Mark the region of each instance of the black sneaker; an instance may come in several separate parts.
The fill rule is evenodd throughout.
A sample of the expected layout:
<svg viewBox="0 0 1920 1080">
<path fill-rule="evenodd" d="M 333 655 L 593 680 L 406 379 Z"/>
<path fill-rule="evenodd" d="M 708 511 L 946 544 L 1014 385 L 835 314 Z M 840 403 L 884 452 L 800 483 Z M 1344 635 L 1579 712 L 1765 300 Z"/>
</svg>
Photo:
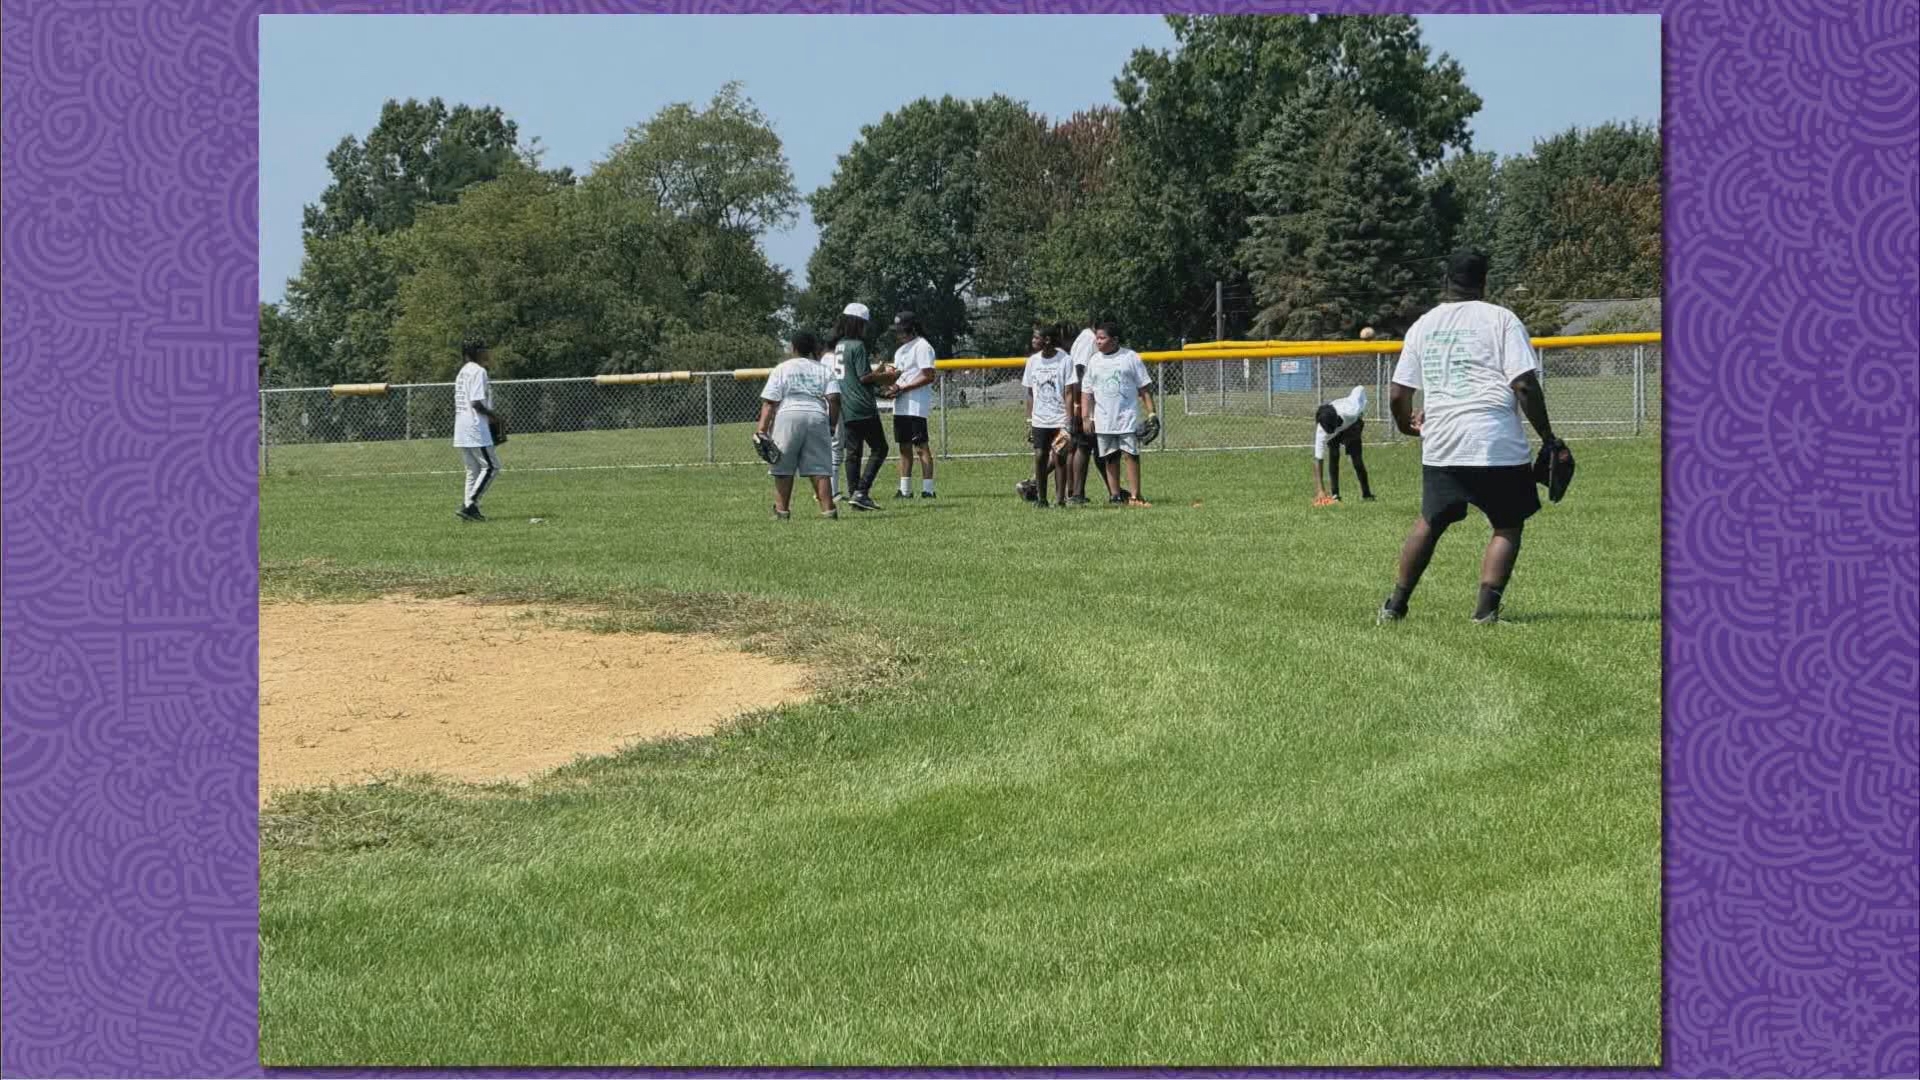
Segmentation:
<svg viewBox="0 0 1920 1080">
<path fill-rule="evenodd" d="M 1490 625 L 1498 623 L 1500 620 L 1499 610 L 1497 608 L 1483 615 L 1475 615 L 1472 620 L 1476 625 Z"/>
<path fill-rule="evenodd" d="M 1125 505 L 1129 497 L 1123 493 L 1117 493 L 1110 496 L 1108 501 L 1110 505 Z"/>
<path fill-rule="evenodd" d="M 1088 504 L 1089 500 L 1083 495 L 1076 495 L 1068 499 L 1066 505 L 1071 506 L 1083 506 Z"/>
<path fill-rule="evenodd" d="M 776 508 L 773 512 L 774 520 L 786 521 L 791 519 L 791 511 L 781 511 Z"/>
<path fill-rule="evenodd" d="M 854 509 L 862 511 L 871 511 L 878 510 L 879 506 L 875 503 L 866 492 L 857 492 L 847 501 Z"/>
<path fill-rule="evenodd" d="M 895 500 L 909 500 L 913 498 L 913 494 L 906 492 L 896 492 L 894 496 Z"/>
<path fill-rule="evenodd" d="M 487 520 L 479 511 L 477 507 L 463 506 L 455 515 L 463 520 L 473 522 L 483 522 Z"/>
<path fill-rule="evenodd" d="M 1371 494 L 1363 494 L 1362 499 L 1366 502 L 1376 501 L 1376 497 Z"/>
<path fill-rule="evenodd" d="M 936 498 L 936 494 L 933 492 L 923 490 L 920 494 L 920 498 L 925 499 L 932 499 Z"/>
<path fill-rule="evenodd" d="M 1377 614 L 1376 625 L 1385 625 L 1391 623 L 1396 623 L 1404 619 L 1408 613 L 1404 610 L 1394 610 L 1389 603 L 1384 603 Z"/>
</svg>

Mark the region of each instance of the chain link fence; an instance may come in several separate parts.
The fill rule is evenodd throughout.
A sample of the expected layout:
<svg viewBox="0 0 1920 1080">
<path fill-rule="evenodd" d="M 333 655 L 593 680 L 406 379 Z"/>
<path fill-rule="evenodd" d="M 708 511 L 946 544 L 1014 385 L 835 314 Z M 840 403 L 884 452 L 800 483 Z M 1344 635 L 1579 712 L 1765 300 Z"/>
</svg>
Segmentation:
<svg viewBox="0 0 1920 1080">
<path fill-rule="evenodd" d="M 503 465 L 514 470 L 643 468 L 758 462 L 750 445 L 763 379 L 724 372 L 662 376 L 655 382 L 605 384 L 593 378 L 495 381 L 495 403 L 511 425 Z M 1369 395 L 1368 442 L 1398 442 L 1387 409 L 1387 390 L 1395 354 L 1171 360 L 1150 365 L 1164 432 L 1150 453 L 1305 447 L 1312 444 L 1314 413 L 1319 404 L 1365 386 Z M 393 384 L 378 392 L 336 393 L 334 387 L 261 390 L 261 472 L 277 475 L 339 476 L 458 472 L 461 461 L 452 450 L 453 384 Z M 1630 437 L 1658 433 L 1661 416 L 1661 345 L 1645 344 L 1541 348 L 1546 396 L 1556 429 L 1573 439 Z M 936 452 L 947 458 L 1026 455 L 1027 420 L 1019 367 L 944 370 L 937 381 L 931 429 Z"/>
</svg>

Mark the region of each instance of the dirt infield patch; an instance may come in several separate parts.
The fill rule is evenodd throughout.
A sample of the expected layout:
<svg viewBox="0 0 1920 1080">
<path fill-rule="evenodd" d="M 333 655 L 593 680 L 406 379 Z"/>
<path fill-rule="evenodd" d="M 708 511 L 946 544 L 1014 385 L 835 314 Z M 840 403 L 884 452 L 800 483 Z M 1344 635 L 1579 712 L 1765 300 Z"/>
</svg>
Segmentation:
<svg viewBox="0 0 1920 1080">
<path fill-rule="evenodd" d="M 601 633 L 555 627 L 529 608 L 480 605 L 455 601 L 391 598 L 356 604 L 266 603 L 261 608 L 261 799 L 291 788 L 362 782 L 382 776 L 427 773 L 469 781 L 523 780 L 586 755 L 605 754 L 640 740 L 708 733 L 732 716 L 805 698 L 809 669 L 738 651 L 716 640 L 659 633 Z"/>
</svg>

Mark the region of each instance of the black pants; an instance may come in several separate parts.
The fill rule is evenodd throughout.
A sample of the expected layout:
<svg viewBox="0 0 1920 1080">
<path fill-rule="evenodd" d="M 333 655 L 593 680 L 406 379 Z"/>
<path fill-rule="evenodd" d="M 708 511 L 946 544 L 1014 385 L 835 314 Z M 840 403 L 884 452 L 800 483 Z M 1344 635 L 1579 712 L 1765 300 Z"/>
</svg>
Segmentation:
<svg viewBox="0 0 1920 1080">
<path fill-rule="evenodd" d="M 1328 442 L 1328 448 L 1331 494 L 1337 497 L 1339 493 L 1340 453 L 1344 450 L 1351 461 L 1361 487 L 1363 499 L 1372 497 L 1367 471 L 1363 459 L 1362 446 L 1365 420 L 1359 420 Z"/>
<path fill-rule="evenodd" d="M 890 447 L 886 439 L 881 421 L 877 416 L 843 422 L 844 452 L 848 490 L 852 493 L 868 493 L 878 473 L 888 458 Z M 863 470 L 863 458 L 869 449 L 873 453 Z"/>
</svg>

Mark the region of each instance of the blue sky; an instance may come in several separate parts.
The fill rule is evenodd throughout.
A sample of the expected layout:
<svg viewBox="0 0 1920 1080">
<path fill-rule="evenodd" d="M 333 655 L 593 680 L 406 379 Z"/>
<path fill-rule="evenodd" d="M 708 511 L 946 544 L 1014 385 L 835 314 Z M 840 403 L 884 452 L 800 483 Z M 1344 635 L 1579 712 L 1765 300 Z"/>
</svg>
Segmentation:
<svg viewBox="0 0 1920 1080">
<path fill-rule="evenodd" d="M 726 81 L 738 80 L 780 133 L 800 191 L 807 194 L 830 180 L 836 156 L 887 110 L 922 96 L 1008 94 L 1053 117 L 1112 101 L 1112 81 L 1134 48 L 1171 46 L 1171 33 L 1156 16 L 424 16 L 265 16 L 261 17 L 261 299 L 278 300 L 301 261 L 301 207 L 316 200 L 329 181 L 324 156 L 346 135 L 365 136 L 385 99 L 414 97 L 499 106 L 518 123 L 523 143 L 538 136 L 548 165 L 569 165 L 583 174 L 633 127 L 672 101 L 706 102 Z M 1504 154 L 1524 153 L 1537 137 L 1609 120 L 1658 119 L 1661 88 L 1658 16 L 1483 16 L 1422 16 L 1423 36 L 1434 49 L 1457 58 L 1484 105 L 1472 123 L 1475 148 Z M 838 80 L 824 58 L 850 46 L 866 55 L 892 50 L 904 58 L 897 71 L 859 81 Z M 801 280 L 817 234 L 805 213 L 793 229 L 766 238 L 767 253 Z"/>
</svg>

